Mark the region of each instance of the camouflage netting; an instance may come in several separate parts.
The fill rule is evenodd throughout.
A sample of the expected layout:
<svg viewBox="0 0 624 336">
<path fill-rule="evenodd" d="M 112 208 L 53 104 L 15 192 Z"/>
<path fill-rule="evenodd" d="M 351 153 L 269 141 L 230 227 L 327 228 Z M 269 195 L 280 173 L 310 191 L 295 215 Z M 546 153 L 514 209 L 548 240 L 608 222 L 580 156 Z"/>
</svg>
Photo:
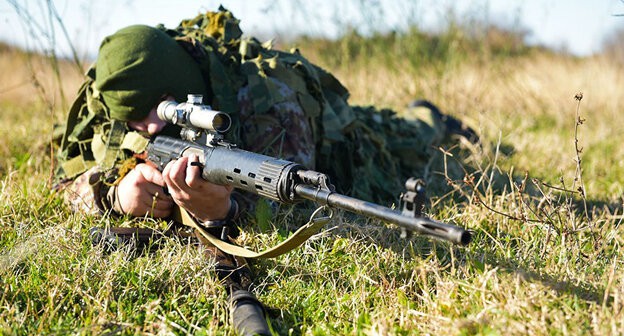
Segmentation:
<svg viewBox="0 0 624 336">
<path fill-rule="evenodd" d="M 417 117 L 408 120 L 396 117 L 396 113 L 388 109 L 378 110 L 373 107 L 350 106 L 348 102 L 349 92 L 333 75 L 311 63 L 296 50 L 288 52 L 271 49 L 270 43 L 261 43 L 253 38 L 243 38 L 238 20 L 228 11 L 221 7 L 218 12 L 209 12 L 183 22 L 174 30 L 167 30 L 169 34 L 182 41 L 188 51 L 198 59 L 213 98 L 213 107 L 232 114 L 243 113 L 236 98 L 241 87 L 248 85 L 252 96 L 253 114 L 262 116 L 285 99 L 272 78 L 282 82 L 296 92 L 297 100 L 310 120 L 310 132 L 314 137 L 316 158 L 312 168 L 329 174 L 339 190 L 356 197 L 385 203 L 396 200 L 402 189 L 404 181 L 411 176 L 418 176 L 429 159 L 431 145 L 443 137 L 442 129 L 433 116 Z M 245 149 L 253 145 L 258 137 L 271 138 L 276 134 L 276 130 L 257 129 L 258 135 L 240 134 L 243 129 L 239 126 L 232 131 L 231 140 L 240 143 Z M 245 143 L 244 139 L 254 139 L 254 142 Z M 298 131 L 285 129 L 278 131 L 289 132 Z"/>
</svg>

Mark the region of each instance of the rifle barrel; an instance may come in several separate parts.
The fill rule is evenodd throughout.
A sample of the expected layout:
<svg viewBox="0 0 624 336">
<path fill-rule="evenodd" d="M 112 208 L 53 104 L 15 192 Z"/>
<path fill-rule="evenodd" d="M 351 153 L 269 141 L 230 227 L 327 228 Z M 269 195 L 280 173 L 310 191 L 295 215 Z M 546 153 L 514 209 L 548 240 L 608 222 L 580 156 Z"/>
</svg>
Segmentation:
<svg viewBox="0 0 624 336">
<path fill-rule="evenodd" d="M 295 193 L 301 197 L 325 205 L 341 209 L 357 214 L 372 217 L 392 223 L 411 231 L 424 235 L 464 245 L 467 245 L 472 239 L 470 232 L 460 227 L 423 217 L 412 217 L 403 215 L 401 212 L 373 203 L 361 200 L 305 184 L 299 184 L 295 186 Z"/>
</svg>

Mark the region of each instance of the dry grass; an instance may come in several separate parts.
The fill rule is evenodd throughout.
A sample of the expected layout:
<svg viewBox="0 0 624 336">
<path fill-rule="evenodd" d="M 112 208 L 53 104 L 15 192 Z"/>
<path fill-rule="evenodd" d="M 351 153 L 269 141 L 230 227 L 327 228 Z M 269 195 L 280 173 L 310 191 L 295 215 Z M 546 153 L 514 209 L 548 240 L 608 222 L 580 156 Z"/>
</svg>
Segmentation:
<svg viewBox="0 0 624 336">
<path fill-rule="evenodd" d="M 43 101 L 54 110 L 61 111 L 68 107 L 61 105 L 63 101 L 71 100 L 82 81 L 82 72 L 69 62 L 61 60 L 58 65 L 58 73 L 60 77 L 60 84 L 53 66 L 53 61 L 36 54 L 26 53 L 22 51 L 0 45 L 0 68 L 8 70 L 0 72 L 0 99 L 3 103 L 28 104 L 38 104 Z M 65 97 L 61 97 L 61 93 L 65 93 Z"/>
<path fill-rule="evenodd" d="M 533 335 L 624 334 L 623 311 L 624 291 L 622 209 L 624 170 L 618 103 L 623 101 L 621 67 L 605 58 L 576 59 L 539 52 L 527 56 L 499 59 L 492 63 L 474 62 L 469 57 L 444 69 L 424 67 L 399 71 L 401 61 L 364 68 L 353 65 L 330 70 L 352 91 L 351 103 L 403 108 L 411 99 L 424 97 L 438 104 L 443 110 L 469 122 L 484 138 L 482 149 L 464 145 L 465 165 L 475 167 L 473 179 L 450 179 L 450 195 L 430 195 L 436 203 L 430 213 L 437 218 L 463 225 L 475 231 L 475 240 L 469 247 L 459 248 L 417 237 L 403 240 L 394 229 L 346 222 L 311 239 L 302 247 L 278 259 L 254 263 L 258 277 L 257 296 L 271 307 L 271 323 L 279 334 L 378 334 Z M 47 97 L 42 100 L 23 55 L 2 53 L 1 66 L 0 82 L 11 90 L 1 90 L 0 177 L 0 334 L 100 333 L 110 330 L 123 334 L 191 333 L 231 334 L 222 291 L 196 251 L 171 240 L 155 253 L 137 256 L 125 250 L 107 256 L 87 242 L 87 231 L 91 226 L 116 225 L 116 221 L 69 213 L 58 196 L 47 192 L 49 164 L 46 133 L 62 114 L 54 78 L 43 63 L 37 75 Z M 579 185 L 574 140 L 580 140 L 585 198 L 573 191 L 563 191 L 540 184 L 541 180 L 557 188 Z M 62 68 L 64 91 L 71 97 L 80 82 L 71 69 Z M 284 239 L 278 231 L 246 236 L 262 245 Z M 577 108 L 585 122 L 574 132 Z M 584 93 L 580 102 L 573 98 L 579 91 Z"/>
</svg>

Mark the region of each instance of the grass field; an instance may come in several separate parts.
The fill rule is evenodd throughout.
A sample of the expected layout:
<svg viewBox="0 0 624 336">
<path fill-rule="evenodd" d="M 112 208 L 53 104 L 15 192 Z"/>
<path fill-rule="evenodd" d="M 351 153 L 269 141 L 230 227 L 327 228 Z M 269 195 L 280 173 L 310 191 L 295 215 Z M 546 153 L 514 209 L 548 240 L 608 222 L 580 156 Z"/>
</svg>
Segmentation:
<svg viewBox="0 0 624 336">
<path fill-rule="evenodd" d="M 300 41 L 302 53 L 333 72 L 351 90 L 351 104 L 371 104 L 400 110 L 414 98 L 428 98 L 446 112 L 468 122 L 482 137 L 481 147 L 462 142 L 455 148 L 438 149 L 428 175 L 431 217 L 474 230 L 474 242 L 463 248 L 418 237 L 402 239 L 398 230 L 375 222 L 359 223 L 336 221 L 296 250 L 279 258 L 252 263 L 257 278 L 255 293 L 270 309 L 270 322 L 276 334 L 311 335 L 357 334 L 516 335 L 611 335 L 624 334 L 624 273 L 622 269 L 624 165 L 624 133 L 618 104 L 624 100 L 622 64 L 605 56 L 578 59 L 543 50 L 502 48 L 498 39 L 463 45 L 450 33 L 434 44 L 416 33 L 417 41 L 385 44 L 354 38 L 331 44 L 321 41 Z M 232 334 L 224 292 L 197 249 L 166 239 L 160 249 L 137 255 L 127 248 L 108 254 L 88 241 L 88 230 L 93 226 L 120 225 L 116 220 L 71 213 L 60 196 L 49 191 L 52 124 L 62 121 L 66 105 L 60 93 L 70 102 L 81 81 L 76 69 L 63 63 L 60 87 L 50 66 L 40 57 L 1 47 L 0 62 L 0 262 L 0 334 Z M 248 246 L 265 247 L 284 239 L 285 232 L 250 229 L 241 241 Z M 424 44 L 419 50 L 400 49 L 419 42 Z M 382 44 L 381 52 L 367 48 Z M 272 225 L 284 225 L 278 217 Z"/>
</svg>

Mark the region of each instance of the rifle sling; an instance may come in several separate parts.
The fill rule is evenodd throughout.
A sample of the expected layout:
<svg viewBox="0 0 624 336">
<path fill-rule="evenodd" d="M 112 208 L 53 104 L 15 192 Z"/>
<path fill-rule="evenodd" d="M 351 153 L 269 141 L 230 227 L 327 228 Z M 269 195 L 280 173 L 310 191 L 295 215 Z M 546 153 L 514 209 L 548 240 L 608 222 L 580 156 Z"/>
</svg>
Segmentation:
<svg viewBox="0 0 624 336">
<path fill-rule="evenodd" d="M 260 252 L 256 252 L 230 243 L 220 239 L 211 234 L 198 225 L 194 219 L 188 213 L 185 209 L 175 206 L 172 215 L 173 219 L 183 224 L 191 227 L 198 231 L 201 235 L 217 248 L 226 253 L 245 258 L 273 258 L 289 252 L 303 243 L 318 231 L 322 227 L 330 221 L 333 215 L 330 209 L 329 216 L 316 217 L 317 214 L 326 209 L 326 207 L 321 207 L 314 212 L 307 223 L 302 226 L 283 242 L 273 247 Z"/>
</svg>

